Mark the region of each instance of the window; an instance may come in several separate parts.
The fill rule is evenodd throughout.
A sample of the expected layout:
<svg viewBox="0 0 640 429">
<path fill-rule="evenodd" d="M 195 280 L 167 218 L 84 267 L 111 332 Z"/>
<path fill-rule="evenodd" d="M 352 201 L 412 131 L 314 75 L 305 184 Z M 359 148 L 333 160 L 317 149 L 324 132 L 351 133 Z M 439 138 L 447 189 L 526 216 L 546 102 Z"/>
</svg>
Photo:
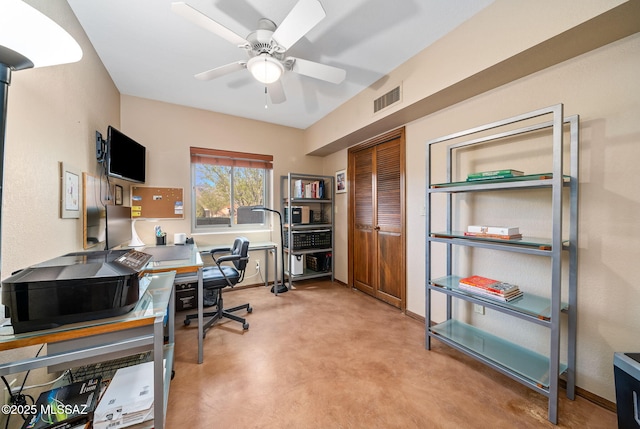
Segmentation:
<svg viewBox="0 0 640 429">
<path fill-rule="evenodd" d="M 192 147 L 191 154 L 193 220 L 194 230 L 214 230 L 222 227 L 249 228 L 264 224 L 264 212 L 250 210 L 256 206 L 264 206 L 267 199 L 271 181 L 272 156 Z"/>
</svg>

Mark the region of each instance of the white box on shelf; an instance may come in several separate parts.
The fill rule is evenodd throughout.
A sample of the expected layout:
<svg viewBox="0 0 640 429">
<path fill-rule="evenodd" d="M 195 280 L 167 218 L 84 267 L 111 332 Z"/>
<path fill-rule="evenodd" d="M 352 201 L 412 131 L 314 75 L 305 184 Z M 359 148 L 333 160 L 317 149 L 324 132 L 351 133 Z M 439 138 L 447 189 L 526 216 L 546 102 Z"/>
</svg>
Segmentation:
<svg viewBox="0 0 640 429">
<path fill-rule="evenodd" d="M 94 413 L 93 427 L 97 429 L 103 429 L 115 427 L 124 427 L 144 422 L 153 418 L 153 411 L 154 399 L 153 395 L 154 379 L 154 362 L 153 361 L 118 369 L 99 402 Z"/>
<path fill-rule="evenodd" d="M 290 260 L 290 274 L 293 275 L 299 275 L 303 274 L 304 270 L 304 262 L 305 260 L 304 255 L 296 255 L 292 254 Z"/>
<path fill-rule="evenodd" d="M 499 235 L 512 235 L 519 234 L 519 227 L 488 226 L 474 225 L 469 225 L 467 228 L 467 232 L 478 233 L 492 234 Z"/>
</svg>

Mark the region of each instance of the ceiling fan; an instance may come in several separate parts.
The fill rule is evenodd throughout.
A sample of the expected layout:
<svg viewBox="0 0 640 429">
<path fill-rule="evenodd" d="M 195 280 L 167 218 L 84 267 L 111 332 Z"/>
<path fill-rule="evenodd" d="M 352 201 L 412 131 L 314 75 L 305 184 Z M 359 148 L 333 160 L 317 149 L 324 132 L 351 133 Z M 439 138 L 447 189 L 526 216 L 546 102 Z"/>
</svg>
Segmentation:
<svg viewBox="0 0 640 429">
<path fill-rule="evenodd" d="M 299 0 L 279 26 L 269 19 L 263 18 L 259 20 L 257 29 L 244 38 L 184 2 L 175 2 L 171 4 L 172 11 L 223 38 L 247 52 L 249 58 L 245 61 L 238 61 L 196 74 L 196 78 L 202 80 L 211 80 L 247 68 L 257 80 L 265 85 L 272 103 L 277 104 L 284 102 L 286 98 L 280 78 L 285 71 L 289 71 L 337 84 L 341 83 L 346 78 L 346 70 L 315 62 L 285 55 L 290 48 L 326 16 L 324 9 L 318 0 Z"/>
</svg>

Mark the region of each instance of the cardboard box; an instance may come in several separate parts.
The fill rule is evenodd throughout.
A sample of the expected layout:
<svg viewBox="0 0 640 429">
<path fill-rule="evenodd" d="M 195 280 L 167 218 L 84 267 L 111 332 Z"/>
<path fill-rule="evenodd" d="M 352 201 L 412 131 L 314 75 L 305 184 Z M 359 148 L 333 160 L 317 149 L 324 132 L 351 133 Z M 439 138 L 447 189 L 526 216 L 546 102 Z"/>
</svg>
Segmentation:
<svg viewBox="0 0 640 429">
<path fill-rule="evenodd" d="M 310 208 L 307 206 L 301 206 L 301 219 L 300 223 L 305 224 L 310 224 L 312 220 Z"/>
</svg>

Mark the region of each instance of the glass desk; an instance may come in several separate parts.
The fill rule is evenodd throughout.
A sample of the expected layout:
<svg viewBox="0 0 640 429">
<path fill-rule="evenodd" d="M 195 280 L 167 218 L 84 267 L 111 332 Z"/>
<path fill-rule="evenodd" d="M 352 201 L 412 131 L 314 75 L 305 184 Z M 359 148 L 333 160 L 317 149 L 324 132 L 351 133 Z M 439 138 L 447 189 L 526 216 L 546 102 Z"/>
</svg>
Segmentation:
<svg viewBox="0 0 640 429">
<path fill-rule="evenodd" d="M 150 273 L 173 272 L 177 274 L 187 274 L 191 273 L 196 274 L 197 278 L 198 302 L 198 362 L 200 365 L 203 361 L 203 283 L 202 271 L 203 264 L 199 249 L 195 244 L 188 244 L 184 245 L 148 246 L 140 250 L 153 256 L 144 271 Z M 175 318 L 175 304 L 172 313 Z M 171 343 L 174 338 L 170 338 Z"/>
<path fill-rule="evenodd" d="M 163 360 L 168 368 L 173 368 L 173 349 L 175 305 L 173 291 L 175 272 L 148 274 L 140 283 L 146 283 L 146 288 L 133 311 L 121 316 L 64 325 L 58 328 L 10 335 L 0 336 L 0 351 L 12 350 L 47 343 L 47 354 L 0 364 L 0 376 L 46 367 L 53 371 L 110 360 L 142 352 L 153 351 L 154 363 L 154 398 L 164 398 L 154 401 L 154 427 L 161 429 L 165 428 L 165 415 L 171 371 L 164 371 Z M 164 345 L 164 319 L 168 316 L 169 343 Z"/>
</svg>

